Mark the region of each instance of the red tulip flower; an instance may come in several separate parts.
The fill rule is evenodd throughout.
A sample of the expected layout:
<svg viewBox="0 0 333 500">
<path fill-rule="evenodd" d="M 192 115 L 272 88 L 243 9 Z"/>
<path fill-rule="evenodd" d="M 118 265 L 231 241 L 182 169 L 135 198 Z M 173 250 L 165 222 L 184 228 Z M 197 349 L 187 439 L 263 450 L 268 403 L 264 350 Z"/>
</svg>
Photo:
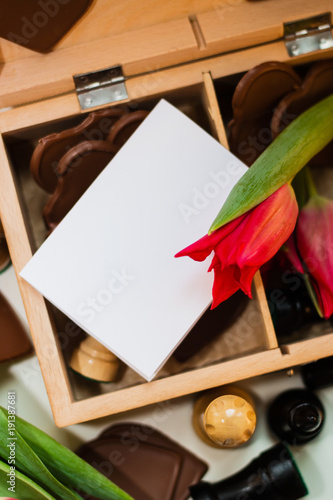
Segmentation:
<svg viewBox="0 0 333 500">
<path fill-rule="evenodd" d="M 330 317 L 333 313 L 333 201 L 327 199 L 315 193 L 313 193 L 306 205 L 300 211 L 295 233 L 287 241 L 285 253 L 293 265 L 301 273 L 307 275 L 317 298 L 317 306 L 321 315 L 326 318 Z"/>
<path fill-rule="evenodd" d="M 208 271 L 214 270 L 213 299 L 212 309 L 228 298 L 240 288 L 251 298 L 251 285 L 253 277 L 260 267 L 274 256 L 293 231 L 297 220 L 298 208 L 294 192 L 289 184 L 285 184 L 254 208 L 210 234 L 205 236 L 185 249 L 176 254 L 176 257 L 188 256 L 197 261 L 204 261 L 214 250 L 214 255 Z"/>
</svg>

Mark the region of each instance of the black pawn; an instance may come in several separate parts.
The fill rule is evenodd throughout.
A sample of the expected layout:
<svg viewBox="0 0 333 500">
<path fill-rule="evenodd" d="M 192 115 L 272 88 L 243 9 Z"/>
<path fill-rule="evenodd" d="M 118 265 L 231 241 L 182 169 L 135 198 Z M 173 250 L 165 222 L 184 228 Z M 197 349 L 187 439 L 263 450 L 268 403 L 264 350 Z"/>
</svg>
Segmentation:
<svg viewBox="0 0 333 500">
<path fill-rule="evenodd" d="M 267 416 L 269 425 L 272 431 L 282 440 L 287 442 L 292 445 L 301 445 L 311 440 L 317 436 L 322 429 L 324 422 L 324 408 L 317 396 L 307 389 L 292 389 L 282 393 L 273 401 L 269 407 Z"/>
<path fill-rule="evenodd" d="M 216 483 L 199 482 L 198 484 L 190 487 L 191 498 L 194 500 L 233 500 L 237 499 L 256 500 L 296 500 L 301 498 L 308 494 L 307 488 L 295 464 L 291 453 L 283 443 L 279 443 L 262 453 L 243 469 L 234 475 Z"/>
</svg>

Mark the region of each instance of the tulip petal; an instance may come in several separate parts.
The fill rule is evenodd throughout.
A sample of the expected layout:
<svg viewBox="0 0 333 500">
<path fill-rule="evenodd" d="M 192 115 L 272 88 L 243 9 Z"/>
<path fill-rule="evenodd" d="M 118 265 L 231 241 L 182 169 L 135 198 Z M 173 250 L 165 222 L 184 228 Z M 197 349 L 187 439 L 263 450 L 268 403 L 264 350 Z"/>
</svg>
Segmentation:
<svg viewBox="0 0 333 500">
<path fill-rule="evenodd" d="M 309 275 L 310 281 L 316 293 L 318 301 L 324 317 L 327 318 L 331 316 L 333 312 L 333 201 L 314 194 L 303 208 L 300 213 L 296 231 L 297 244 L 297 248 L 301 256 L 303 267 Z"/>
<path fill-rule="evenodd" d="M 250 211 L 241 235 L 241 240 L 239 244 L 240 251 L 238 252 L 237 263 L 241 269 L 246 265 L 250 265 L 259 268 L 276 254 L 282 245 L 287 239 L 295 228 L 298 211 L 295 195 L 292 189 L 289 185 L 284 185 L 255 209 Z"/>
<path fill-rule="evenodd" d="M 333 297 L 332 290 L 323 284 L 319 284 L 321 285 L 316 285 L 313 287 L 317 290 L 317 295 L 320 299 L 321 305 L 320 303 L 323 316 L 326 320 L 327 319 L 333 314 Z"/>
<path fill-rule="evenodd" d="M 226 225 L 219 230 L 214 232 L 210 235 L 206 235 L 192 244 L 187 247 L 176 254 L 175 257 L 187 256 L 191 257 L 194 261 L 201 261 L 205 260 L 208 256 L 214 249 L 219 242 L 225 238 L 230 234 L 238 227 L 245 217 L 245 214 L 237 219 Z"/>
<path fill-rule="evenodd" d="M 234 275 L 235 270 L 234 267 L 228 267 L 222 270 L 221 266 L 215 266 L 214 269 L 214 280 L 212 293 L 213 297 L 213 301 L 211 307 L 212 310 L 222 302 L 227 299 L 236 292 L 239 288 L 239 283 L 235 280 Z"/>
<path fill-rule="evenodd" d="M 289 236 L 295 227 L 298 211 L 297 203 L 293 189 L 288 185 L 284 185 L 257 207 L 214 232 L 210 235 L 206 235 L 202 238 L 177 254 L 176 257 L 186 255 L 193 259 L 203 261 L 214 249 L 214 255 L 208 271 L 214 270 L 213 297 L 212 309 L 228 298 L 240 288 L 251 298 L 252 297 L 251 286 L 254 275 L 262 265 L 272 258 Z"/>
<path fill-rule="evenodd" d="M 259 269 L 260 268 L 256 267 L 244 266 L 241 270 L 240 279 L 239 281 L 240 287 L 245 294 L 250 298 L 252 298 L 252 289 L 251 291 L 252 281 L 254 277 L 254 276 Z"/>
<path fill-rule="evenodd" d="M 296 248 L 295 233 L 293 232 L 285 243 L 281 248 L 282 251 L 289 261 L 299 273 L 303 274 L 304 272 L 303 266 Z"/>
</svg>

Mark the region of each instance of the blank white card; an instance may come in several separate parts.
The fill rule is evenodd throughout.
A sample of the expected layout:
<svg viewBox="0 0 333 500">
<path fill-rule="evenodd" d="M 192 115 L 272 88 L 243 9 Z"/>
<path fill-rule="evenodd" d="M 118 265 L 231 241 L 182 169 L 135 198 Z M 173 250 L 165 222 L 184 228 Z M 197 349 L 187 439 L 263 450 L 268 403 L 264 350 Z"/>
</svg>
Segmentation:
<svg viewBox="0 0 333 500">
<path fill-rule="evenodd" d="M 173 258 L 177 252 L 206 234 L 231 189 L 248 168 L 207 133 L 169 103 L 162 99 L 55 230 L 42 245 L 22 271 L 20 275 L 59 309 L 148 381 L 152 379 L 211 302 L 212 273 L 207 273 L 209 262 L 197 263 L 187 257 Z"/>
</svg>

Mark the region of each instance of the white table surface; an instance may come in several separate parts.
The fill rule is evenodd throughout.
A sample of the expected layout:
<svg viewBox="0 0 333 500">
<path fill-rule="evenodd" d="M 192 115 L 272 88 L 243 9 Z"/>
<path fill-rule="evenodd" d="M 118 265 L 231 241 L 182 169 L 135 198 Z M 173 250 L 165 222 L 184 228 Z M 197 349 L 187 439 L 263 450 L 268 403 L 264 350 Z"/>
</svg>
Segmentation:
<svg viewBox="0 0 333 500">
<path fill-rule="evenodd" d="M 237 384 L 253 393 L 258 402 L 257 409 L 258 424 L 255 433 L 247 445 L 237 449 L 223 450 L 212 448 L 199 439 L 192 428 L 191 419 L 194 396 L 188 396 L 126 413 L 81 424 L 73 425 L 61 430 L 55 426 L 37 359 L 34 354 L 22 360 L 0 364 L 0 405 L 7 406 L 7 391 L 16 390 L 16 402 L 17 414 L 43 430 L 74 451 L 80 444 L 96 437 L 100 432 L 113 423 L 122 421 L 143 422 L 158 429 L 187 448 L 208 463 L 209 469 L 204 479 L 213 482 L 220 480 L 236 472 L 245 466 L 255 457 L 278 441 L 270 432 L 266 422 L 266 410 L 269 403 L 276 395 L 287 389 L 304 386 L 296 368 L 294 376 L 289 377 L 283 372 L 251 379 Z M 309 490 L 309 495 L 305 498 L 313 500 L 333 500 L 332 462 L 333 446 L 333 387 L 315 391 L 326 409 L 326 421 L 322 432 L 311 442 L 301 447 L 293 447 L 291 450 Z M 13 269 L 12 266 L 0 275 L 0 290 L 5 295 L 28 328 L 27 322 Z"/>
</svg>

